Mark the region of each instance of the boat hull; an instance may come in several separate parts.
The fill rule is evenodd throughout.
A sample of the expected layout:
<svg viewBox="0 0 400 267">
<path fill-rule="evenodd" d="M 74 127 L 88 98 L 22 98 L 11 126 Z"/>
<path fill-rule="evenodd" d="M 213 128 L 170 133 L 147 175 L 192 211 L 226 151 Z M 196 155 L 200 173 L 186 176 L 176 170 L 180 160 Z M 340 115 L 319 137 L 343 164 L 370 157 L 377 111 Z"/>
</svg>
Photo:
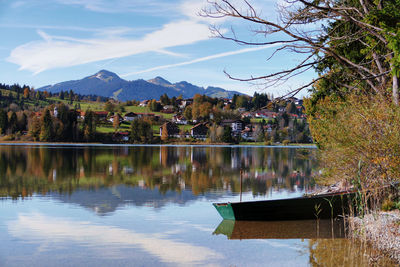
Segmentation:
<svg viewBox="0 0 400 267">
<path fill-rule="evenodd" d="M 243 202 L 231 203 L 215 203 L 213 204 L 223 219 L 228 220 L 265 221 L 290 220 L 329 219 L 348 214 L 352 203 L 353 194 L 347 194 L 323 195 L 318 196 L 294 198 L 290 199 L 273 200 L 259 201 Z"/>
</svg>

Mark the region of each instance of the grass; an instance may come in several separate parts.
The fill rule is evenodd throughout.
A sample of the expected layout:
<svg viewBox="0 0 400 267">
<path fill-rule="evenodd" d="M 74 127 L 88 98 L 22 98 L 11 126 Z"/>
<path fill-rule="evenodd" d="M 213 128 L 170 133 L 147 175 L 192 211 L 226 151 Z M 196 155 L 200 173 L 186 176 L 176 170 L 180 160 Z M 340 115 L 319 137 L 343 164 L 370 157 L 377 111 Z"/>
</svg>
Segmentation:
<svg viewBox="0 0 400 267">
<path fill-rule="evenodd" d="M 112 124 L 110 123 L 106 124 L 101 124 L 96 127 L 96 131 L 100 133 L 110 133 L 115 132 L 115 130 Z M 119 132 L 130 131 L 130 124 L 126 122 L 122 122 L 117 130 Z"/>
<path fill-rule="evenodd" d="M 190 132 L 190 129 L 194 126 L 192 125 L 178 125 L 180 130 L 186 131 Z"/>
</svg>

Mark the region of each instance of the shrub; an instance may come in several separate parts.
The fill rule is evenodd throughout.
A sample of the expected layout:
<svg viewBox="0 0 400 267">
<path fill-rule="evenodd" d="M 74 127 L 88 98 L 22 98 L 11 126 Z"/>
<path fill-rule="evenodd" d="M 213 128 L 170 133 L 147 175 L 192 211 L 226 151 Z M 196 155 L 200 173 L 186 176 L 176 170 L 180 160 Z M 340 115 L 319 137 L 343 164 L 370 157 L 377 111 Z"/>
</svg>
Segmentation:
<svg viewBox="0 0 400 267">
<path fill-rule="evenodd" d="M 288 145 L 290 141 L 286 139 L 282 141 L 282 143 L 285 147 L 286 146 Z"/>
<path fill-rule="evenodd" d="M 389 211 L 394 209 L 395 207 L 396 209 L 396 206 L 394 202 L 388 199 L 387 199 L 383 202 L 382 206 L 382 210 L 385 211 Z"/>
<path fill-rule="evenodd" d="M 390 100 L 376 96 L 371 97 L 356 95 L 352 95 L 345 100 L 326 97 L 316 105 L 311 107 L 310 102 L 305 102 L 307 111 L 312 110 L 313 112 L 308 118 L 312 134 L 320 149 L 320 157 L 324 172 L 318 180 L 323 183 L 330 184 L 342 181 L 353 184 L 357 184 L 359 189 L 376 188 L 399 180 L 400 174 L 400 108 L 391 104 Z"/>
</svg>

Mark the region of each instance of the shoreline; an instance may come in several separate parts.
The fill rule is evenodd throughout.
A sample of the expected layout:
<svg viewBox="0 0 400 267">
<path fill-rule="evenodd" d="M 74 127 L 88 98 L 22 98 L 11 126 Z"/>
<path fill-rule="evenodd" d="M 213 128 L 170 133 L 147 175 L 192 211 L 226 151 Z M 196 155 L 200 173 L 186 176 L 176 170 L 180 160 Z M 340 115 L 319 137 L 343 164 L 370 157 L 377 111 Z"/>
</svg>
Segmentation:
<svg viewBox="0 0 400 267">
<path fill-rule="evenodd" d="M 188 146 L 195 147 L 254 147 L 277 148 L 306 148 L 317 149 L 317 146 L 313 144 L 300 144 L 278 145 L 270 145 L 248 144 L 239 144 L 217 143 L 214 144 L 210 143 L 178 143 L 156 144 L 139 144 L 103 143 L 82 143 L 70 142 L 72 143 L 64 142 L 37 142 L 15 141 L 0 141 L 0 146 L 73 146 L 77 147 L 94 146 L 103 146 L 108 147 L 112 146 L 125 147 L 137 147 L 141 146 L 156 147 L 162 146 L 179 147 L 184 147 Z"/>
<path fill-rule="evenodd" d="M 386 212 L 381 211 L 373 214 L 366 215 L 362 218 L 358 217 L 349 217 L 349 224 L 352 238 L 355 238 L 368 243 L 374 248 L 384 255 L 386 255 L 393 259 L 398 264 L 400 264 L 400 213 L 399 209 L 394 211 Z"/>
</svg>

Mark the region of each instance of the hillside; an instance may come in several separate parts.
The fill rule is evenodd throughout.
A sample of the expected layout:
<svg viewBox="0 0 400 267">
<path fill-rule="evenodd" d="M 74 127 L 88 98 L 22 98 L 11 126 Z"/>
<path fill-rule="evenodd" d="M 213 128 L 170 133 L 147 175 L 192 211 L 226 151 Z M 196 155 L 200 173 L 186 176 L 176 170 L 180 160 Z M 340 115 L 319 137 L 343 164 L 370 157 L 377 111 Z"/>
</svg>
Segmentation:
<svg viewBox="0 0 400 267">
<path fill-rule="evenodd" d="M 183 98 L 191 98 L 196 94 L 206 95 L 212 97 L 217 97 L 232 98 L 234 94 L 242 95 L 241 93 L 234 91 L 230 91 L 217 87 L 211 87 L 203 88 L 184 81 L 173 84 L 161 77 L 157 77 L 147 81 L 142 79 L 130 81 L 122 79 L 115 73 L 106 70 L 102 70 L 97 73 L 79 80 L 67 81 L 38 88 L 41 91 L 47 91 L 53 93 L 57 93 L 61 91 L 68 91 L 73 90 L 75 93 L 83 95 L 96 95 L 113 98 L 122 101 L 133 100 L 159 99 L 161 95 L 166 94 L 170 97 L 182 95 Z"/>
</svg>

